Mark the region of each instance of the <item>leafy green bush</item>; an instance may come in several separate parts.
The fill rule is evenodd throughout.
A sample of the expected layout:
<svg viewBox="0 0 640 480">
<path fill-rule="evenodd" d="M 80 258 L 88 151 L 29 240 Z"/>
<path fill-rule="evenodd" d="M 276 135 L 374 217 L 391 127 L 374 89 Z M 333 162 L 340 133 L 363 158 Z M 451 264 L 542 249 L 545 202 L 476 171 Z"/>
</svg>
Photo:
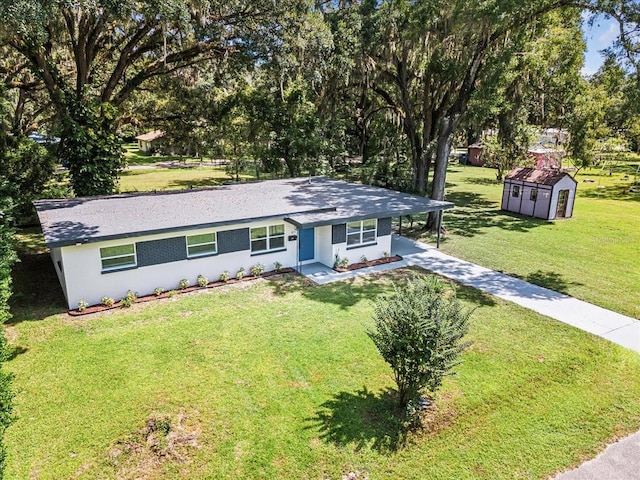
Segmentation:
<svg viewBox="0 0 640 480">
<path fill-rule="evenodd" d="M 280 272 L 280 271 L 282 268 L 282 263 L 281 263 L 277 261 L 275 262 L 274 263 L 274 268 L 276 272 Z"/>
<path fill-rule="evenodd" d="M 237 271 L 236 275 L 236 279 L 240 280 L 244 277 L 245 273 L 245 271 L 244 267 L 242 267 Z"/>
<path fill-rule="evenodd" d="M 107 307 L 110 307 L 114 305 L 115 304 L 115 300 L 112 297 L 104 296 L 101 299 L 101 303 Z"/>
<path fill-rule="evenodd" d="M 198 275 L 197 279 L 197 283 L 199 287 L 203 288 L 207 286 L 209 282 L 208 278 L 202 275 Z"/>
<path fill-rule="evenodd" d="M 163 292 L 164 294 L 164 288 L 160 287 L 156 287 L 153 292 L 155 296 L 160 296 Z"/>
<path fill-rule="evenodd" d="M 181 279 L 178 285 L 179 289 L 186 289 L 189 285 L 189 280 L 187 279 Z"/>
<path fill-rule="evenodd" d="M 407 281 L 403 286 L 394 286 L 394 292 L 379 297 L 376 303 L 374 314 L 375 329 L 368 332 L 383 358 L 392 368 L 398 389 L 400 408 L 406 408 L 410 402 L 417 404 L 424 389 L 432 395 L 440 388 L 443 378 L 453 374 L 452 369 L 460 363 L 459 356 L 470 343 L 461 341 L 468 331 L 468 322 L 471 312 L 463 310 L 460 303 L 451 292 L 446 289 L 447 284 L 435 277 L 425 279 L 419 278 Z"/>
<path fill-rule="evenodd" d="M 84 311 L 88 307 L 88 303 L 84 300 L 80 300 L 78 303 L 77 310 L 80 312 Z"/>
<path fill-rule="evenodd" d="M 127 296 L 128 297 L 124 297 L 120 302 L 121 307 L 123 308 L 127 308 L 131 307 L 134 302 L 131 298 Z"/>
<path fill-rule="evenodd" d="M 253 276 L 257 277 L 261 275 L 264 271 L 265 267 L 260 263 L 258 263 L 250 268 L 250 272 Z"/>
<path fill-rule="evenodd" d="M 11 293 L 11 268 L 17 258 L 14 250 L 12 220 L 11 214 L 13 205 L 11 191 L 8 187 L 7 182 L 0 181 L 0 477 L 2 479 L 5 465 L 6 451 L 2 440 L 5 431 L 12 421 L 13 395 L 11 390 L 12 374 L 6 372 L 3 365 L 8 356 L 6 339 L 4 333 L 3 325 L 10 317 L 8 303 Z M 2 98 L 0 94 L 0 114 L 2 107 Z M 0 138 L 0 147 L 2 147 L 3 138 Z"/>
<path fill-rule="evenodd" d="M 230 272 L 226 271 L 224 271 L 220 274 L 219 279 L 219 280 L 223 282 L 227 282 L 229 280 L 230 276 Z"/>
</svg>

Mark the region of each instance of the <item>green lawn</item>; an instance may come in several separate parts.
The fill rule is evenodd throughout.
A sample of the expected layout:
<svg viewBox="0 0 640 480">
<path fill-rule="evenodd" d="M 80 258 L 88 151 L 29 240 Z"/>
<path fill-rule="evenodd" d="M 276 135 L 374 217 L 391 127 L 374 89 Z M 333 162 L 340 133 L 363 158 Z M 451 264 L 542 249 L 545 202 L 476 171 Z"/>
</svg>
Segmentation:
<svg viewBox="0 0 640 480">
<path fill-rule="evenodd" d="M 549 222 L 499 211 L 503 184 L 495 183 L 495 170 L 485 168 L 454 166 L 448 172 L 447 199 L 455 203 L 457 208 L 444 214 L 444 224 L 447 232 L 443 239 L 442 250 L 454 256 L 514 275 L 552 289 L 640 319 L 640 193 L 629 192 L 633 175 L 626 181 L 622 172 L 610 176 L 598 169 L 589 170 L 578 176 L 578 191 L 573 218 Z M 421 231 L 421 221 L 411 231 L 404 229 L 410 236 L 434 242 L 433 236 Z M 583 183 L 588 178 L 594 183 Z"/>
<path fill-rule="evenodd" d="M 375 297 L 413 270 L 319 287 L 292 276 L 248 283 L 172 298 L 98 316 L 73 318 L 53 312 L 63 304 L 49 259 L 41 255 L 36 232 L 25 232 L 20 238 L 26 246 L 15 276 L 20 295 L 13 302 L 14 321 L 6 329 L 14 353 L 7 366 L 15 375 L 16 421 L 5 433 L 8 450 L 7 479 L 87 478 L 338 479 L 347 471 L 369 472 L 371 479 L 541 479 L 595 455 L 610 440 L 640 429 L 640 355 L 516 306 L 462 287 L 457 295 L 474 308 L 469 338 L 474 342 L 456 376 L 446 382 L 424 431 L 407 435 L 389 413 L 393 383 L 389 370 L 366 335 Z M 159 426 L 166 417 L 172 424 L 168 438 L 153 432 L 153 418 Z"/>
</svg>

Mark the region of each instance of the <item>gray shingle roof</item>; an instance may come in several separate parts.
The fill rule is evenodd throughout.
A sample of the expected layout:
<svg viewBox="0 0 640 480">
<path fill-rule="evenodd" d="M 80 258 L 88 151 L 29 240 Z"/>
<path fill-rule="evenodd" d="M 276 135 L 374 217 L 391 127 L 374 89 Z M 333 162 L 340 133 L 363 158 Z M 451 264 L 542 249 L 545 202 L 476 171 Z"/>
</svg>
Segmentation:
<svg viewBox="0 0 640 480">
<path fill-rule="evenodd" d="M 413 214 L 453 208 L 453 203 L 434 201 L 423 197 L 401 193 L 382 188 L 350 183 L 321 177 L 291 179 L 235 184 L 196 190 L 48 200 L 41 200 L 34 202 L 42 227 L 46 244 L 51 247 L 175 231 L 236 224 L 281 217 L 299 227 L 310 227 L 368 218 Z"/>
</svg>

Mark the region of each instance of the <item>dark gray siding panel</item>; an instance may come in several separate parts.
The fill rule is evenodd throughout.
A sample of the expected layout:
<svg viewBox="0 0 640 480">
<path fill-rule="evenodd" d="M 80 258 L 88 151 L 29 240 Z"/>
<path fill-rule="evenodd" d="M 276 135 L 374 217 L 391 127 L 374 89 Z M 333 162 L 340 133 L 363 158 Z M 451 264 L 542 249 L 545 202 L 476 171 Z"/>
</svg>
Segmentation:
<svg viewBox="0 0 640 480">
<path fill-rule="evenodd" d="M 136 242 L 137 263 L 138 267 L 148 266 L 183 260 L 187 258 L 185 237 L 174 237 L 163 239 L 140 242 Z"/>
<path fill-rule="evenodd" d="M 392 219 L 393 218 L 390 217 L 386 218 L 382 218 L 378 219 L 377 234 L 378 237 L 383 236 L 391 235 L 392 229 Z"/>
<path fill-rule="evenodd" d="M 332 244 L 337 244 L 346 242 L 346 224 L 332 225 Z"/>
<path fill-rule="evenodd" d="M 250 248 L 250 237 L 249 228 L 242 228 L 233 230 L 220 231 L 217 233 L 218 251 L 219 254 L 229 253 L 238 251 L 249 250 Z"/>
</svg>

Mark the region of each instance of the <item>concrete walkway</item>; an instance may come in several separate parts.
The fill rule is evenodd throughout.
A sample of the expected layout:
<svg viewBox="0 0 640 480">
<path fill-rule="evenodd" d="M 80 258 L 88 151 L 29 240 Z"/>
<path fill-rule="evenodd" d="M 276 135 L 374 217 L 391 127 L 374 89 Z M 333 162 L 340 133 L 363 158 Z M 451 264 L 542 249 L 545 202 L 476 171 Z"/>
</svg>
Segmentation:
<svg viewBox="0 0 640 480">
<path fill-rule="evenodd" d="M 336 272 L 330 268 L 319 263 L 314 263 L 302 266 L 299 271 L 319 285 L 407 266 L 418 266 L 465 285 L 473 287 L 502 299 L 510 301 L 544 315 L 583 330 L 640 353 L 640 321 L 568 296 L 448 255 L 431 246 L 395 235 L 392 242 L 392 255 L 402 255 L 402 261 L 346 272 Z"/>
<path fill-rule="evenodd" d="M 448 255 L 433 247 L 394 235 L 392 246 L 392 253 L 401 255 L 409 265 L 416 265 L 465 285 L 471 286 L 492 295 L 515 303 L 549 317 L 606 339 L 612 342 L 640 353 L 640 321 L 632 318 L 524 281 Z"/>
<path fill-rule="evenodd" d="M 382 271 L 414 265 L 426 269 L 462 284 L 470 286 L 503 299 L 510 301 L 539 313 L 606 339 L 612 342 L 640 353 L 640 321 L 556 292 L 445 254 L 434 247 L 394 235 L 392 242 L 392 255 L 402 255 L 403 261 L 352 271 L 339 273 L 318 263 L 301 267 L 301 272 L 316 283 L 324 284 Z M 597 457 L 574 470 L 557 475 L 553 480 L 613 480 L 640 479 L 640 432 L 609 446 Z"/>
</svg>

